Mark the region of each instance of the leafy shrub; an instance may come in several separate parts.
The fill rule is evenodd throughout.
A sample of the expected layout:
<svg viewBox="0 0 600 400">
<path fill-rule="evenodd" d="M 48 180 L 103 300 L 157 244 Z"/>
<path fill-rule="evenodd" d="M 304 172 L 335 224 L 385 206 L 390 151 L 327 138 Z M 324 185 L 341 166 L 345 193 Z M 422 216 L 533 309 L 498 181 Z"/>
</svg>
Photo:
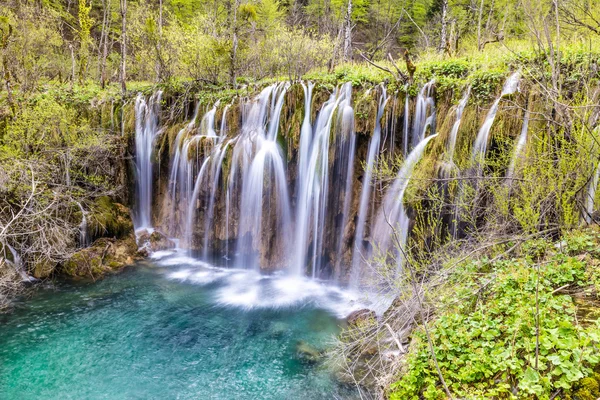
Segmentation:
<svg viewBox="0 0 600 400">
<path fill-rule="evenodd" d="M 505 71 L 498 69 L 486 71 L 480 71 L 473 73 L 470 77 L 472 90 L 471 92 L 476 101 L 480 103 L 490 101 L 500 89 L 505 79 L 506 75 Z"/>
</svg>

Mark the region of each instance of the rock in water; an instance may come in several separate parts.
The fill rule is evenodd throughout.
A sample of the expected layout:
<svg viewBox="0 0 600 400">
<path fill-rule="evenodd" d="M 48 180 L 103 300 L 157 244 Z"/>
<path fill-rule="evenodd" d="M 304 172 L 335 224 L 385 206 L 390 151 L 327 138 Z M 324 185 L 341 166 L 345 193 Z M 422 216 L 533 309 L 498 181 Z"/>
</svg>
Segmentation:
<svg viewBox="0 0 600 400">
<path fill-rule="evenodd" d="M 74 254 L 59 266 L 59 273 L 72 277 L 97 279 L 109 273 L 117 272 L 124 267 L 133 263 L 136 257 L 137 249 L 135 239 L 132 235 L 124 239 L 117 240 L 115 239 L 103 238 L 96 240 L 90 247 L 82 249 Z"/>
<path fill-rule="evenodd" d="M 314 363 L 318 362 L 321 357 L 321 353 L 315 348 L 311 345 L 303 341 L 299 341 L 296 346 L 296 353 L 299 359 L 310 363 Z"/>
<path fill-rule="evenodd" d="M 175 248 L 175 243 L 162 233 L 158 231 L 153 231 L 151 234 L 145 230 L 138 235 L 137 241 L 139 248 L 146 248 L 152 252 L 171 249 Z"/>
</svg>

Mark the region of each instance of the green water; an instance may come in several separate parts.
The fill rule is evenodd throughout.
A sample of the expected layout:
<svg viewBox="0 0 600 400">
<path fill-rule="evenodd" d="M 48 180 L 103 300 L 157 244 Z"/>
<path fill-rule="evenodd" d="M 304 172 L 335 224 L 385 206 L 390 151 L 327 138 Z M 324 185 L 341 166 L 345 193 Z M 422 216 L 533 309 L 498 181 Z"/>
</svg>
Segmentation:
<svg viewBox="0 0 600 400">
<path fill-rule="evenodd" d="M 297 343 L 303 341 L 319 349 L 324 349 L 339 330 L 340 319 L 314 302 L 303 300 L 280 308 L 232 306 L 219 301 L 219 293 L 226 284 L 216 280 L 200 285 L 191 281 L 169 278 L 169 268 L 154 265 L 131 267 L 122 273 L 95 283 L 63 284 L 37 291 L 31 298 L 18 304 L 14 312 L 0 317 L 0 399 L 313 399 L 354 398 L 353 389 L 338 384 L 323 366 L 306 361 L 297 354 Z"/>
</svg>

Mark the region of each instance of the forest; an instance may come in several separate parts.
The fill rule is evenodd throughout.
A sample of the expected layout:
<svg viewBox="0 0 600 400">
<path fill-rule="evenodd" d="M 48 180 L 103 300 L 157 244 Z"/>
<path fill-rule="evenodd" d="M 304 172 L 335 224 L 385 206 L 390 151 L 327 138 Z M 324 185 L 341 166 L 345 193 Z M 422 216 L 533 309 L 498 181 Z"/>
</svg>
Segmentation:
<svg viewBox="0 0 600 400">
<path fill-rule="evenodd" d="M 589 400 L 600 399 L 600 37 L 600 0 L 3 0 L 0 13 L 0 399 L 64 398 L 365 399 L 549 399 Z"/>
</svg>

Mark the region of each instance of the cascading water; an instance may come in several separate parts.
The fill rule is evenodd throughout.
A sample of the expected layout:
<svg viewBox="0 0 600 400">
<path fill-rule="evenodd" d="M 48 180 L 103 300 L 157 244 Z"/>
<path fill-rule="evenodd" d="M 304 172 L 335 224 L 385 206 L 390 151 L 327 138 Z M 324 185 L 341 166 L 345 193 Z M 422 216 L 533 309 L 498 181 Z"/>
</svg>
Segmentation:
<svg viewBox="0 0 600 400">
<path fill-rule="evenodd" d="M 314 121 L 312 116 L 314 84 L 303 83 L 304 107 L 296 156 L 287 147 L 285 154 L 280 147 L 279 127 L 281 119 L 288 125 L 291 113 L 282 114 L 290 83 L 280 83 L 264 88 L 257 97 L 239 101 L 240 121 L 231 124 L 237 131 L 228 127 L 227 106 L 219 108 L 218 103 L 205 113 L 198 125 L 198 113 L 175 137 L 170 169 L 166 212 L 174 234 L 186 248 L 198 252 L 204 260 L 235 257 L 235 265 L 242 268 L 261 270 L 286 269 L 291 275 L 339 279 L 353 288 L 361 287 L 366 276 L 363 260 L 373 255 L 367 239 L 382 251 L 398 251 L 391 235 L 396 231 L 401 247 L 405 245 L 409 230 L 409 219 L 404 208 L 403 197 L 415 167 L 434 135 L 427 135 L 435 130 L 436 108 L 433 99 L 433 82 L 429 81 L 420 91 L 415 101 L 415 113 L 410 115 L 408 96 L 389 99 L 384 86 L 380 88 L 374 129 L 368 141 L 363 141 L 354 131 L 355 125 L 351 83 L 338 87 L 322 105 Z M 406 151 L 402 168 L 377 209 L 375 189 L 383 184 L 374 180 L 374 171 L 384 148 L 392 157 L 397 135 L 403 136 L 401 149 Z M 468 89 L 455 109 L 455 120 L 450 132 L 443 162 L 452 165 L 460 123 L 470 94 Z M 502 96 L 515 91 L 519 76 L 513 76 L 506 82 L 501 98 L 495 101 L 478 136 L 477 147 L 484 141 L 479 136 L 487 136 Z M 140 97 L 137 107 L 139 131 L 149 124 L 146 106 Z M 356 190 L 355 161 L 365 166 L 360 190 Z M 405 107 L 403 116 L 396 117 L 396 107 Z M 288 166 L 287 153 L 297 164 Z M 215 122 L 218 110 L 222 111 L 219 123 Z M 368 102 L 372 95 L 368 92 L 363 95 Z M 295 185 L 290 185 L 290 177 L 295 177 Z M 399 267 L 404 262 L 397 253 Z M 394 100 L 390 111 L 389 100 Z M 363 143 L 369 147 L 361 150 Z"/>
<path fill-rule="evenodd" d="M 598 184 L 600 180 L 600 163 L 598 163 L 596 167 L 595 172 L 589 184 L 584 203 L 583 218 L 584 221 L 589 224 L 592 222 L 592 217 L 594 212 L 595 206 L 595 201 Z M 600 127 L 596 127 L 593 132 L 596 136 L 600 131 Z"/>
<path fill-rule="evenodd" d="M 306 267 L 307 255 L 309 249 L 308 245 L 312 238 L 310 262 L 312 278 L 316 277 L 321 268 L 320 256 L 323 249 L 325 230 L 325 223 L 330 181 L 329 170 L 329 163 L 331 128 L 336 109 L 339 114 L 342 128 L 350 125 L 349 118 L 353 118 L 350 105 L 352 85 L 347 83 L 333 93 L 329 100 L 324 103 L 319 113 L 309 145 L 300 151 L 308 149 L 308 155 L 300 154 L 300 159 L 306 159 L 306 168 L 299 171 L 299 179 L 301 183 L 298 192 L 296 215 L 296 229 L 294 269 L 295 274 L 302 275 Z M 340 140 L 335 143 L 344 146 L 349 142 L 345 140 Z M 341 162 L 351 168 L 350 163 L 353 159 Z M 340 149 L 333 149 L 339 153 L 347 153 Z M 307 140 L 301 138 L 301 143 L 307 144 Z M 304 134 L 309 131 L 305 129 Z"/>
<path fill-rule="evenodd" d="M 447 162 L 453 163 L 454 156 L 456 145 L 458 133 L 464 110 L 468 101 L 470 94 L 471 88 L 469 87 L 466 92 L 464 96 L 460 101 L 456 108 L 456 119 L 454 124 L 451 130 L 450 135 L 448 142 L 446 156 Z"/>
<path fill-rule="evenodd" d="M 194 127 L 198 113 L 197 107 L 191 122 L 178 133 L 175 140 L 175 151 L 169 175 L 169 189 L 168 194 L 171 200 L 171 213 L 170 232 L 182 234 L 175 228 L 183 225 L 185 229 L 185 239 L 187 244 L 191 239 L 189 232 L 193 217 L 190 211 L 194 195 L 194 173 L 198 168 L 197 162 L 205 163 L 205 154 L 211 150 L 213 145 L 218 139 L 214 127 L 214 123 L 218 102 L 203 116 L 198 128 Z M 177 223 L 175 217 L 181 213 L 184 217 Z M 204 145 L 202 154 L 198 153 L 202 144 Z M 190 150 L 195 151 L 195 155 L 190 154 Z M 179 214 L 177 209 L 179 206 Z"/>
<path fill-rule="evenodd" d="M 29 275 L 26 271 L 25 267 L 19 254 L 11 245 L 3 241 L 0 244 L 4 253 L 0 258 L 0 261 L 4 261 L 13 267 L 20 277 L 23 282 L 32 282 L 37 279 Z M 6 254 L 7 248 L 11 255 L 12 259 L 13 260 L 9 260 Z"/>
<path fill-rule="evenodd" d="M 365 225 L 368 217 L 369 205 L 371 201 L 372 185 L 371 181 L 376 159 L 379 152 L 381 132 L 381 118 L 388 100 L 386 89 L 382 86 L 374 132 L 369 143 L 365 172 L 363 180 L 358 212 L 358 220 L 356 225 L 352 263 L 350 277 L 350 286 L 354 288 L 358 287 L 362 261 L 365 256 L 363 247 Z"/>
<path fill-rule="evenodd" d="M 88 245 L 89 245 L 88 235 L 87 228 L 88 224 L 87 223 L 87 213 L 83 207 L 80 202 L 76 202 L 82 214 L 82 219 L 80 224 L 78 228 L 79 228 L 80 238 L 80 246 L 84 247 Z"/>
<path fill-rule="evenodd" d="M 423 86 L 417 97 L 416 102 L 415 113 L 413 118 L 412 137 L 411 147 L 414 147 L 422 141 L 426 134 L 427 129 L 430 128 L 432 132 L 435 132 L 435 104 L 432 96 L 433 88 L 435 81 L 431 80 Z"/>
<path fill-rule="evenodd" d="M 471 161 L 472 168 L 466 174 L 470 176 L 481 176 L 483 172 L 483 162 L 486 155 L 490 132 L 496 116 L 500 103 L 504 96 L 512 94 L 517 91 L 521 73 L 517 71 L 510 76 L 506 81 L 500 95 L 494 102 L 489 110 L 485 120 L 478 132 L 477 136 L 472 148 Z M 467 193 L 466 181 L 461 181 L 459 186 L 457 198 L 458 200 L 455 206 L 452 233 L 454 239 L 459 235 L 459 225 L 463 224 L 464 215 L 460 216 L 462 212 L 468 212 L 469 207 L 466 203 Z M 477 193 L 478 189 L 476 180 L 475 187 L 475 193 Z"/>
<path fill-rule="evenodd" d="M 151 216 L 152 196 L 152 178 L 153 172 L 152 157 L 154 141 L 158 133 L 158 116 L 160 109 L 161 91 L 158 91 L 152 95 L 147 103 L 141 94 L 137 97 L 135 106 L 136 122 L 136 134 L 135 138 L 136 150 L 136 188 L 137 192 L 136 205 L 136 229 L 151 228 L 152 226 Z"/>
<path fill-rule="evenodd" d="M 489 135 L 499 107 L 500 102 L 504 96 L 512 94 L 517 91 L 520 78 L 520 72 L 515 72 L 506 81 L 500 96 L 495 101 L 490 108 L 483 124 L 479 131 L 473 146 L 471 160 L 473 165 L 477 165 L 478 174 L 481 175 L 482 161 L 486 154 L 489 139 Z"/>
<path fill-rule="evenodd" d="M 259 269 L 261 259 L 268 259 L 272 262 L 281 263 L 286 256 L 285 252 L 291 244 L 291 210 L 287 186 L 286 165 L 277 141 L 279 119 L 287 89 L 290 85 L 286 83 L 269 87 L 261 92 L 257 100 L 252 102 L 242 124 L 241 132 L 233 151 L 232 161 L 233 167 L 230 173 L 230 186 L 227 190 L 231 193 L 237 174 L 241 175 L 241 188 L 239 226 L 237 252 L 241 257 L 239 261 L 241 267 Z M 279 254 L 265 254 L 266 248 Z M 280 235 L 272 235 L 276 231 Z"/>
<path fill-rule="evenodd" d="M 400 254 L 397 254 L 398 266 L 401 267 L 404 262 L 404 255 L 405 247 L 408 235 L 409 219 L 404 208 L 403 200 L 404 194 L 412 176 L 415 167 L 422 157 L 427 145 L 438 134 L 434 134 L 422 140 L 409 154 L 397 175 L 393 184 L 387 191 L 377 217 L 373 230 L 373 234 L 374 242 L 380 252 L 384 254 L 390 251 L 394 251 L 394 245 L 400 245 Z M 399 243 L 394 243 L 392 238 L 398 238 Z"/>
<path fill-rule="evenodd" d="M 409 143 L 409 128 L 410 120 L 409 103 L 408 86 L 405 86 L 405 97 L 404 112 L 403 135 L 403 154 L 405 157 L 408 155 Z"/>
<path fill-rule="evenodd" d="M 522 129 L 516 145 L 513 154 L 509 167 L 507 171 L 506 178 L 509 183 L 513 180 L 514 173 L 517 162 L 521 156 L 523 150 L 527 141 L 528 130 L 529 124 L 530 114 L 529 110 L 527 110 L 524 117 Z"/>
</svg>

